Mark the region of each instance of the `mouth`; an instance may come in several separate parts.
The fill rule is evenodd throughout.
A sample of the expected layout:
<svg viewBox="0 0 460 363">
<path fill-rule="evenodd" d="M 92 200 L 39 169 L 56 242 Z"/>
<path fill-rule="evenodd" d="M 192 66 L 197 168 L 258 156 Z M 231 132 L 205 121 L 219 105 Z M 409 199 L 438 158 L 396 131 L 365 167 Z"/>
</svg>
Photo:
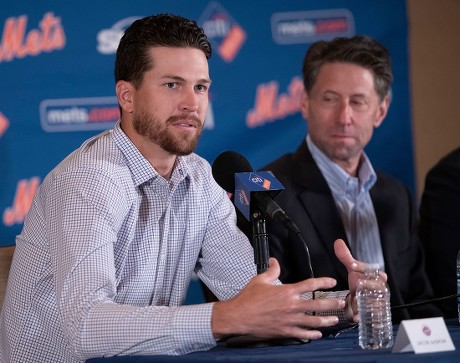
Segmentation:
<svg viewBox="0 0 460 363">
<path fill-rule="evenodd" d="M 331 138 L 340 139 L 346 139 L 353 138 L 353 136 L 352 135 L 342 134 L 335 134 L 331 135 L 333 137 Z"/>
<path fill-rule="evenodd" d="M 190 131 L 198 129 L 196 123 L 192 122 L 187 122 L 181 121 L 183 122 L 176 122 L 172 123 L 172 126 L 178 129 L 185 131 Z"/>
<path fill-rule="evenodd" d="M 176 118 L 172 120 L 171 120 L 170 124 L 173 126 L 186 129 L 198 129 L 201 123 L 198 119 L 191 117 L 193 118 L 187 117 L 183 117 L 181 118 Z"/>
</svg>

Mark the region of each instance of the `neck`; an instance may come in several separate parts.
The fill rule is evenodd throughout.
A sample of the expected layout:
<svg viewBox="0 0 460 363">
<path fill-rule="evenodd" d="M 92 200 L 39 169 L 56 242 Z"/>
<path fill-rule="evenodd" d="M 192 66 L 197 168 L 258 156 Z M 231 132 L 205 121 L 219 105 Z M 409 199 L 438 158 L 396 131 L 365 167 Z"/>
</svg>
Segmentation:
<svg viewBox="0 0 460 363">
<path fill-rule="evenodd" d="M 361 163 L 361 156 L 360 156 L 355 160 L 350 160 L 342 161 L 344 160 L 335 161 L 346 173 L 353 177 L 357 177 L 358 175 L 359 168 Z"/>
<path fill-rule="evenodd" d="M 161 175 L 164 179 L 169 180 L 172 174 L 177 157 L 174 154 L 172 160 L 166 160 L 161 158 L 147 159 L 152 166 L 157 172 L 160 176 Z"/>
<path fill-rule="evenodd" d="M 167 180 L 169 180 L 172 174 L 177 157 L 178 156 L 163 149 L 162 147 L 143 136 L 138 134 L 132 127 L 132 123 L 123 123 L 122 119 L 121 127 L 124 132 L 130 139 L 139 151 L 155 170 L 160 175 Z"/>
</svg>

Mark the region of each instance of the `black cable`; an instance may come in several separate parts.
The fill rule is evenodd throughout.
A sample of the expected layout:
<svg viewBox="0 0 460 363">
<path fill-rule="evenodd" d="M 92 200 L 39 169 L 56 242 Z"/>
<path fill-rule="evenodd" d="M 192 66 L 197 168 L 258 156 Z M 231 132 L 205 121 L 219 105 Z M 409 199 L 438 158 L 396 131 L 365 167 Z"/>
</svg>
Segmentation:
<svg viewBox="0 0 460 363">
<path fill-rule="evenodd" d="M 290 221 L 289 231 L 294 232 L 297 237 L 301 240 L 302 244 L 304 247 L 307 259 L 308 267 L 311 279 L 312 278 L 314 278 L 314 274 L 312 266 L 311 257 L 308 246 L 306 242 L 303 238 L 301 234 L 301 232 L 297 225 L 291 220 Z M 315 300 L 315 292 L 317 291 L 312 291 L 312 300 Z M 315 317 L 316 313 L 314 310 L 312 313 L 313 317 L 314 315 Z"/>
<path fill-rule="evenodd" d="M 413 303 L 400 305 L 391 307 L 392 310 L 396 310 L 405 308 L 409 308 L 422 305 L 427 304 L 433 303 L 460 297 L 460 294 L 454 294 L 452 295 L 446 296 L 444 297 L 427 300 L 422 301 Z"/>
<path fill-rule="evenodd" d="M 311 257 L 308 246 L 306 242 L 303 238 L 301 232 L 299 228 L 292 219 L 287 216 L 286 213 L 275 203 L 277 209 L 270 216 L 273 220 L 276 215 L 277 221 L 281 223 L 281 225 L 285 228 L 290 232 L 294 233 L 301 241 L 304 248 L 307 259 L 308 266 L 310 278 L 314 278 L 314 275 L 312 266 Z M 260 194 L 263 195 L 265 198 L 265 194 Z"/>
<path fill-rule="evenodd" d="M 309 272 L 311 278 L 314 278 L 314 274 L 312 266 L 311 257 L 308 246 L 306 242 L 303 238 L 301 234 L 300 229 L 296 226 L 294 222 L 292 222 L 293 228 L 294 229 L 291 229 L 301 241 L 306 253 L 307 260 Z"/>
</svg>

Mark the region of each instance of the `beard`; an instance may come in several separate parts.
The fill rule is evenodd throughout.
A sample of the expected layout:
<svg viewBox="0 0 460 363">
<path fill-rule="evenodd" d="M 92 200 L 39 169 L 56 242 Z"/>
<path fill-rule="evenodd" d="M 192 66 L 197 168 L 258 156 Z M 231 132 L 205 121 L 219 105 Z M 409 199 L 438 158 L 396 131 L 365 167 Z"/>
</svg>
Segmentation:
<svg viewBox="0 0 460 363">
<path fill-rule="evenodd" d="M 203 124 L 196 116 L 170 116 L 164 123 L 153 115 L 144 111 L 140 112 L 135 114 L 133 118 L 133 126 L 138 134 L 145 137 L 166 151 L 176 155 L 190 155 L 195 149 L 203 128 Z M 196 127 L 196 132 L 192 134 L 188 132 L 179 132 L 173 133 L 168 127 L 175 122 L 185 118 L 192 121 Z"/>
</svg>

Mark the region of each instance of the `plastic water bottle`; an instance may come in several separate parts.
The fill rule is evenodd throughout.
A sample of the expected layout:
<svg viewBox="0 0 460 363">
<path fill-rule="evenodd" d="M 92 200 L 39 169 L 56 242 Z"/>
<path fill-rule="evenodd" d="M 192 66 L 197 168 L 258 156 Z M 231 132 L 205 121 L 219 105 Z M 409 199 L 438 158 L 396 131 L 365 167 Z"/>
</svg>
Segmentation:
<svg viewBox="0 0 460 363">
<path fill-rule="evenodd" d="M 457 294 L 460 294 L 460 249 L 457 256 Z M 460 297 L 457 297 L 458 315 L 459 323 L 460 321 Z"/>
<path fill-rule="evenodd" d="M 390 348 L 393 344 L 393 332 L 390 301 L 390 291 L 384 279 L 379 274 L 379 264 L 367 264 L 365 268 L 365 276 L 358 281 L 357 292 L 357 299 L 359 319 L 359 344 L 362 349 L 371 349 Z"/>
</svg>

